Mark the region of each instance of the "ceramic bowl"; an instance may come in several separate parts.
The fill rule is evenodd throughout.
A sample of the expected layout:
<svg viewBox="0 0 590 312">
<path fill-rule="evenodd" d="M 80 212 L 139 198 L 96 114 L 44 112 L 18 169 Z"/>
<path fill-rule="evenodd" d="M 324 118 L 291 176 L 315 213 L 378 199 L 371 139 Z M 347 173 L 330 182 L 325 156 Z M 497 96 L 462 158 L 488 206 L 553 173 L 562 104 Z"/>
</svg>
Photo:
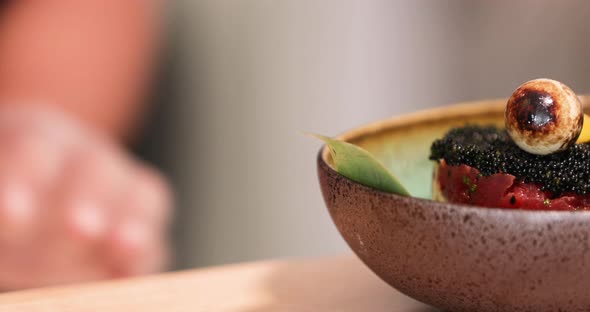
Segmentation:
<svg viewBox="0 0 590 312">
<path fill-rule="evenodd" d="M 451 128 L 469 123 L 502 125 L 505 99 L 462 104 L 381 121 L 347 132 L 340 138 L 365 148 L 392 170 L 415 197 L 404 197 L 379 191 L 356 183 L 337 173 L 332 166 L 328 151 L 324 146 L 317 159 L 319 179 L 324 199 L 334 223 L 350 247 L 367 266 L 390 285 L 411 297 L 444 310 L 456 312 L 467 311 L 489 312 L 496 311 L 590 311 L 590 212 L 556 212 L 495 209 L 439 202 L 430 200 L 433 165 L 428 159 L 430 143 Z M 581 97 L 587 111 L 589 98 Z"/>
</svg>

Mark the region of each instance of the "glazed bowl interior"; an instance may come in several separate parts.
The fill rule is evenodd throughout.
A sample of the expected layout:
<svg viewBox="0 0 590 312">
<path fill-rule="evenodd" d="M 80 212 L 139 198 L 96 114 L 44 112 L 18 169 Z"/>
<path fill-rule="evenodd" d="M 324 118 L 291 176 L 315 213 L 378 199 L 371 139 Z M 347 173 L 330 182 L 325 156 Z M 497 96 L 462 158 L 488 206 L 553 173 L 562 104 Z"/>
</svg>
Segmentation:
<svg viewBox="0 0 590 312">
<path fill-rule="evenodd" d="M 394 118 L 376 122 L 366 126 L 357 128 L 338 137 L 362 147 L 371 153 L 391 171 L 398 178 L 414 197 L 431 199 L 433 171 L 434 163 L 428 159 L 432 142 L 436 139 L 441 138 L 450 128 L 471 124 L 504 126 L 504 114 L 505 100 L 488 100 L 477 102 L 461 104 L 419 112 L 399 118 Z M 323 149 L 322 156 L 328 164 L 332 165 L 332 161 L 327 150 Z M 582 95 L 581 99 L 586 111 L 588 111 L 588 97 Z"/>
<path fill-rule="evenodd" d="M 503 125 L 504 100 L 492 100 L 444 107 L 376 122 L 344 133 L 340 138 L 363 147 L 375 156 L 400 179 L 413 196 L 406 197 L 379 191 L 359 184 L 338 174 L 332 166 L 328 150 L 324 148 L 317 159 L 318 175 L 324 200 L 334 223 L 344 239 L 357 256 L 374 272 L 393 287 L 413 298 L 447 311 L 476 311 L 483 312 L 506 311 L 590 311 L 590 214 L 586 211 L 565 212 L 486 208 L 430 201 L 434 163 L 428 160 L 430 146 L 434 140 L 441 137 L 451 128 L 467 124 Z M 588 97 L 581 97 L 584 108 L 588 112 Z"/>
</svg>

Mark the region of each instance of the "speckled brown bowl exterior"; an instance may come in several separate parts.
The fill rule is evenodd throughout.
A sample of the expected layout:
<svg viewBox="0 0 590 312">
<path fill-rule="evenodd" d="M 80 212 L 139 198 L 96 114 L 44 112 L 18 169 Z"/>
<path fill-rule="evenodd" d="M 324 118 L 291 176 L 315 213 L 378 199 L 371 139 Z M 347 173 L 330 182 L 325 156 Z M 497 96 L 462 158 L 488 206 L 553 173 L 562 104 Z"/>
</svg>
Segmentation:
<svg viewBox="0 0 590 312">
<path fill-rule="evenodd" d="M 555 311 L 590 311 L 590 212 L 543 212 L 493 209 L 437 202 L 425 199 L 404 197 L 375 190 L 356 183 L 338 174 L 329 164 L 329 155 L 323 149 L 318 158 L 318 175 L 324 199 L 334 222 L 351 249 L 378 275 L 389 284 L 411 297 L 444 310 L 456 312 L 467 311 L 528 311 L 532 312 Z M 426 114 L 377 123 L 349 132 L 341 137 L 350 141 L 362 140 L 382 131 L 398 131 L 440 118 L 453 118 L 485 113 L 487 109 L 496 113 L 501 110 L 501 101 L 475 105 L 473 109 L 460 109 L 438 110 L 436 116 Z"/>
</svg>

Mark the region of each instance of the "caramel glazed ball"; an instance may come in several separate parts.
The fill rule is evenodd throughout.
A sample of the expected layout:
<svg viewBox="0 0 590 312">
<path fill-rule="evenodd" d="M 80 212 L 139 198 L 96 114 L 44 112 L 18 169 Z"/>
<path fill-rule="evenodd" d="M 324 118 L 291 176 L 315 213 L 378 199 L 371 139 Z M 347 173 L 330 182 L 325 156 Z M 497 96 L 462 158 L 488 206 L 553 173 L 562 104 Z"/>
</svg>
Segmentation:
<svg viewBox="0 0 590 312">
<path fill-rule="evenodd" d="M 551 79 L 538 79 L 529 81 L 518 87 L 507 102 L 505 114 L 505 125 L 508 133 L 512 139 L 520 148 L 529 153 L 540 155 L 545 155 L 565 150 L 575 143 L 582 130 L 584 116 L 581 103 L 578 98 L 571 89 L 562 83 Z"/>
</svg>

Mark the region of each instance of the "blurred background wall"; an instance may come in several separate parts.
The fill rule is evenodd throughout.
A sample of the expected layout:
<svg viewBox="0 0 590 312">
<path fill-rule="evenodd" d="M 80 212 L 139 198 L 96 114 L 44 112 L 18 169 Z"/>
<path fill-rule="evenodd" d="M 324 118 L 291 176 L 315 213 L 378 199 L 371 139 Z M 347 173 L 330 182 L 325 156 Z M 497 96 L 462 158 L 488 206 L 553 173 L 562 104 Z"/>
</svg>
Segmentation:
<svg viewBox="0 0 590 312">
<path fill-rule="evenodd" d="M 315 256 L 347 252 L 347 248 L 339 237 L 324 207 L 316 179 L 315 159 L 320 143 L 302 135 L 300 131 L 310 131 L 333 135 L 366 122 L 429 107 L 461 101 L 495 97 L 508 97 L 520 83 L 534 78 L 549 77 L 563 81 L 579 93 L 590 90 L 590 64 L 587 59 L 590 6 L 586 1 L 484 1 L 280 0 L 178 0 L 173 3 L 169 22 L 175 47 L 166 59 L 172 66 L 153 133 L 150 149 L 176 185 L 179 206 L 175 231 L 178 265 L 184 267 L 288 256 Z"/>
</svg>

